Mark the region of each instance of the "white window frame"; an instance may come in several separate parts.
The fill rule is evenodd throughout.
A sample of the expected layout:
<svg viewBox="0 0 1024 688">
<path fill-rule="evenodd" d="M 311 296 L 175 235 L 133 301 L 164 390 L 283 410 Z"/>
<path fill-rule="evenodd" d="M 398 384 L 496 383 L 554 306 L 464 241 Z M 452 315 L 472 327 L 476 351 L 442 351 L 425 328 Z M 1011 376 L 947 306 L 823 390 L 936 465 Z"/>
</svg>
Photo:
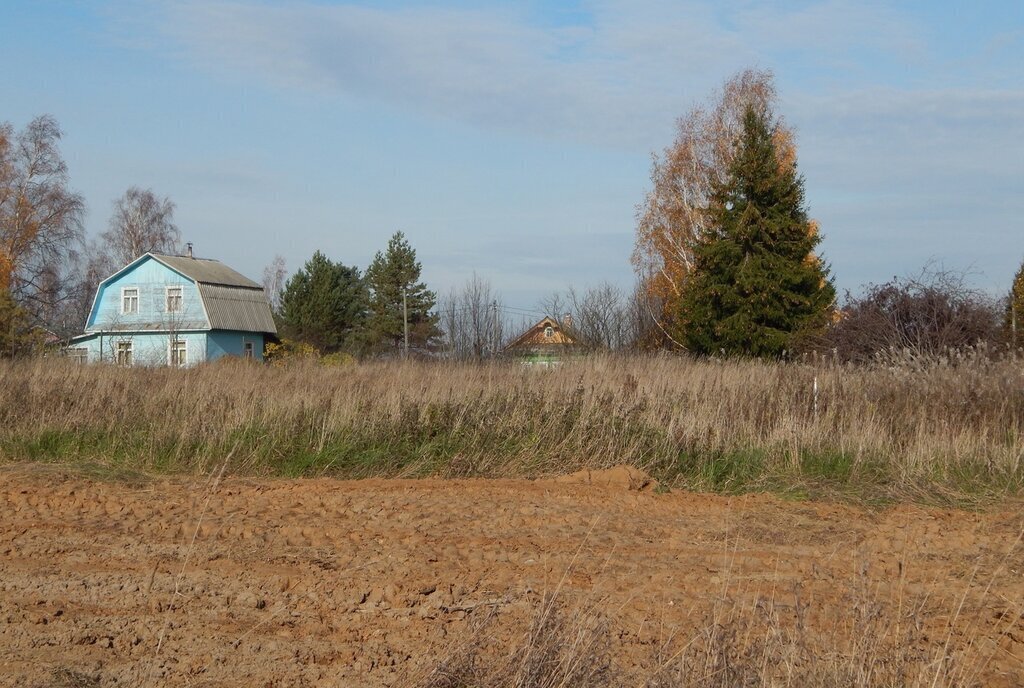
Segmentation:
<svg viewBox="0 0 1024 688">
<path fill-rule="evenodd" d="M 131 367 L 134 365 L 134 349 L 133 342 L 130 340 L 126 341 L 117 341 L 114 349 L 115 359 L 115 363 L 120 366 Z M 125 360 L 122 360 L 122 351 L 126 352 Z"/>
<path fill-rule="evenodd" d="M 254 343 L 250 341 L 243 341 L 243 358 L 251 360 L 254 359 Z"/>
<path fill-rule="evenodd" d="M 544 336 L 549 339 L 554 337 L 554 328 L 549 325 L 544 328 Z"/>
<path fill-rule="evenodd" d="M 172 339 L 168 344 L 168 356 L 167 360 L 170 367 L 179 368 L 183 368 L 188 366 L 189 357 L 188 346 L 188 341 L 185 339 Z M 182 349 L 184 356 L 184 360 L 176 362 L 175 363 L 174 356 L 175 345 L 182 345 Z"/>
<path fill-rule="evenodd" d="M 77 364 L 84 364 L 88 362 L 88 355 L 89 349 L 86 347 L 71 347 L 67 349 L 67 357 Z"/>
<path fill-rule="evenodd" d="M 140 291 L 138 287 L 121 287 L 121 303 L 120 312 L 122 315 L 127 314 L 139 314 L 140 298 Z M 134 291 L 134 310 L 126 310 L 126 299 L 129 298 L 127 294 L 128 291 Z"/>
<path fill-rule="evenodd" d="M 184 290 L 182 285 L 170 285 L 165 287 L 165 312 L 170 313 L 179 313 L 183 311 L 184 303 Z M 172 290 L 177 292 L 177 307 L 172 309 L 171 294 Z"/>
</svg>

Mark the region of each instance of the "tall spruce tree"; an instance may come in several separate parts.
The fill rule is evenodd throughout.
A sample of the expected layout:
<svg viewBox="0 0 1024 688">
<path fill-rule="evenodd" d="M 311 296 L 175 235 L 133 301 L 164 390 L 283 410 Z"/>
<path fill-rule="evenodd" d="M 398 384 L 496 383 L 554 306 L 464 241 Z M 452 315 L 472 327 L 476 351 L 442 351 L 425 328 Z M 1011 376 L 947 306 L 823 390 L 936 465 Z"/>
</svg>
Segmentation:
<svg viewBox="0 0 1024 688">
<path fill-rule="evenodd" d="M 727 178 L 713 189 L 710 230 L 694 248 L 695 266 L 681 303 L 681 338 L 693 353 L 743 355 L 774 358 L 794 349 L 801 339 L 821 331 L 828 321 L 836 294 L 827 268 L 812 251 L 821 240 L 808 218 L 804 204 L 803 180 L 792 165 L 781 165 L 776 145 L 776 125 L 766 109 L 746 108 L 742 130 Z"/>
<path fill-rule="evenodd" d="M 367 316 L 368 296 L 366 286 L 357 268 L 333 262 L 318 250 L 308 262 L 287 281 L 281 294 L 281 319 L 285 336 L 308 343 L 323 353 L 358 350 L 362 344 Z"/>
<path fill-rule="evenodd" d="M 377 253 L 365 274 L 371 293 L 369 330 L 372 338 L 380 349 L 400 351 L 404 343 L 405 321 L 403 307 L 403 293 L 405 298 L 404 308 L 408 315 L 409 340 L 410 348 L 428 348 L 440 334 L 437 315 L 432 312 L 436 303 L 436 295 L 420 280 L 422 266 L 416 259 L 416 253 L 401 231 L 390 238 L 386 251 Z"/>
<path fill-rule="evenodd" d="M 1013 347 L 1024 347 L 1024 261 L 1015 277 L 1009 295 L 1006 316 L 1006 323 L 1008 340 Z"/>
</svg>

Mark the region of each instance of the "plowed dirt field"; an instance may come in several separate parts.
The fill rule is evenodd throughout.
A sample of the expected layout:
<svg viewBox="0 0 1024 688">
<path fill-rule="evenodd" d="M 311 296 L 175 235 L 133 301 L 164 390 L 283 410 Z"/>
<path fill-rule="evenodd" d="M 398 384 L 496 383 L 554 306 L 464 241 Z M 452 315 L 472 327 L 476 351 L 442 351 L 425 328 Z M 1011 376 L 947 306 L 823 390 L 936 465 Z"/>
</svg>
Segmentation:
<svg viewBox="0 0 1024 688">
<path fill-rule="evenodd" d="M 811 628 L 817 641 L 855 652 L 859 636 L 892 627 L 891 620 L 913 618 L 915 650 L 955 657 L 961 679 L 981 685 L 1024 685 L 1024 548 L 1019 541 L 1024 517 L 1017 506 L 976 513 L 905 506 L 874 510 L 843 505 L 785 501 L 769 496 L 722 497 L 676 492 L 658 493 L 625 469 L 558 480 L 163 480 L 137 485 L 92 481 L 33 468 L 0 470 L 0 684 L 22 686 L 192 685 L 225 686 L 387 686 L 413 684 L 484 623 L 488 651 L 497 656 L 517 646 L 545 593 L 556 593 L 561 606 L 600 615 L 607 623 L 610 652 L 624 685 L 643 685 L 666 656 L 726 617 L 757 635 L 766 603 L 780 628 Z"/>
</svg>

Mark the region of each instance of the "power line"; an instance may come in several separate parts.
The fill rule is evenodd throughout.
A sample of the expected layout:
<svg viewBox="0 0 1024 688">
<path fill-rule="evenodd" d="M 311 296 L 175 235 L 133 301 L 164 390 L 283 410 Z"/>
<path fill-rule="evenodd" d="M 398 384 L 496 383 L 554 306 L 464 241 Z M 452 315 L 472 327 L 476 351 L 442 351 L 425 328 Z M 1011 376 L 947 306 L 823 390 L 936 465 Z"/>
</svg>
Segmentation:
<svg viewBox="0 0 1024 688">
<path fill-rule="evenodd" d="M 483 314 L 489 311 L 500 310 L 512 315 L 526 315 L 543 317 L 550 314 L 543 311 L 535 310 L 531 310 L 491 303 L 467 306 L 458 306 L 454 308 L 450 307 L 442 306 L 438 308 L 438 313 L 442 315 L 446 313 L 457 313 L 476 312 Z"/>
</svg>

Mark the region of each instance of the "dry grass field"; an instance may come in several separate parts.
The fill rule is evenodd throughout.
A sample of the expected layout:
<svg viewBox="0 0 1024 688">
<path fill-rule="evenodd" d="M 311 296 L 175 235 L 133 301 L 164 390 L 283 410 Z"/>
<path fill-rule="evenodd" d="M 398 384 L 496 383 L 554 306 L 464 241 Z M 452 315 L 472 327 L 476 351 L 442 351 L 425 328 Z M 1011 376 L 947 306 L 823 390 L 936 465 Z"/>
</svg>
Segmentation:
<svg viewBox="0 0 1024 688">
<path fill-rule="evenodd" d="M 1020 498 L 1024 467 L 1024 369 L 1019 361 L 975 359 L 858 368 L 650 358 L 593 358 L 548 371 L 497 365 L 383 362 L 331 367 L 306 364 L 275 368 L 231 362 L 184 371 L 77 367 L 50 360 L 0 365 L 0 685 L 52 688 L 111 686 L 521 686 L 1014 686 L 1024 684 L 1024 522 Z"/>
<path fill-rule="evenodd" d="M 333 368 L 311 364 L 276 368 L 230 362 L 188 370 L 76 367 L 54 360 L 0 365 L 0 462 L 51 461 L 101 473 L 208 473 L 230 455 L 229 475 L 298 477 L 535 477 L 629 463 L 670 486 L 720 492 L 767 490 L 803 497 L 844 495 L 855 499 L 969 502 L 1019 493 L 1024 481 L 1024 361 L 978 359 L 856 368 L 753 362 L 695 362 L 675 357 L 585 359 L 554 370 L 532 370 L 509 364 L 478 365 L 408 362 L 367 363 Z"/>
</svg>

